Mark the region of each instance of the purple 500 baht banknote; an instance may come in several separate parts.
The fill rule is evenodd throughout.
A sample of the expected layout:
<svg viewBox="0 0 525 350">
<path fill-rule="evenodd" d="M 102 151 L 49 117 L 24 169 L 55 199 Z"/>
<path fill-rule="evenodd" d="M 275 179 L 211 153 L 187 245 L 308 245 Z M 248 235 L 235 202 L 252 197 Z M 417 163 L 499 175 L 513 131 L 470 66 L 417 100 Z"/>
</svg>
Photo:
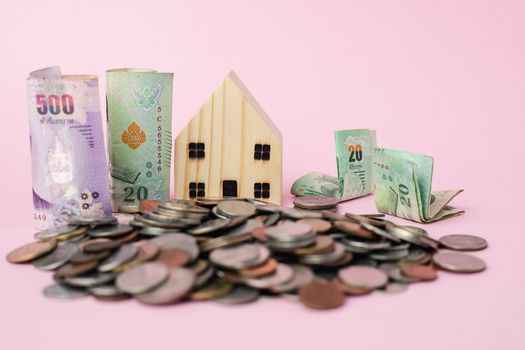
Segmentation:
<svg viewBox="0 0 525 350">
<path fill-rule="evenodd" d="M 66 223 L 71 216 L 95 217 L 111 214 L 108 168 L 106 158 L 101 116 L 97 77 L 89 75 L 62 75 L 59 67 L 49 67 L 30 73 L 27 84 L 32 164 L 32 175 L 34 211 L 33 216 L 36 228 L 46 228 Z"/>
</svg>

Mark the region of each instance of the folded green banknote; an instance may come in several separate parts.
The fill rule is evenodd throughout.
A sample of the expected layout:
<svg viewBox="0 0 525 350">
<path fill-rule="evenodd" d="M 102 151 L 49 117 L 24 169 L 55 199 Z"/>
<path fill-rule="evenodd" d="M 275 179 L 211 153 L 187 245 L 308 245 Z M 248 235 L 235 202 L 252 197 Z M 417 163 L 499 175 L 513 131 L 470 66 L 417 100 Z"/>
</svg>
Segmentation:
<svg viewBox="0 0 525 350">
<path fill-rule="evenodd" d="M 431 188 L 433 169 L 433 159 L 429 156 L 382 148 L 376 148 L 374 155 L 374 174 L 376 186 L 375 195 L 375 201 L 378 211 L 418 222 L 427 223 L 462 214 L 465 211 L 447 206 L 450 201 L 463 190 L 439 191 L 431 192 Z"/>
<path fill-rule="evenodd" d="M 337 199 L 342 201 L 364 196 L 372 192 L 374 188 L 372 172 L 372 161 L 373 151 L 376 146 L 376 136 L 374 130 L 366 129 L 356 129 L 352 130 L 335 131 L 335 137 L 337 168 L 337 178 L 332 176 L 316 172 L 309 173 L 296 180 L 292 186 L 291 193 L 297 196 L 322 195 Z"/>
<path fill-rule="evenodd" d="M 172 91 L 173 73 L 159 73 L 153 70 L 139 69 L 115 69 L 107 72 L 107 103 L 109 151 L 111 182 L 112 206 L 114 211 L 118 211 L 120 207 L 127 204 L 136 203 L 142 199 L 169 200 L 171 149 Z"/>
</svg>

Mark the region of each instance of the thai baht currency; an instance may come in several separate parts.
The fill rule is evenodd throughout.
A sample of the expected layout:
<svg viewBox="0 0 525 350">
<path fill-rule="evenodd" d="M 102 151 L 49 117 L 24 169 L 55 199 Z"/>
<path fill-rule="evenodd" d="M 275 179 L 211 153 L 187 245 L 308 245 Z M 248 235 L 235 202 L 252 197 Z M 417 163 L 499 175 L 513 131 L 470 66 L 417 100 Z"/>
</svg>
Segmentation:
<svg viewBox="0 0 525 350">
<path fill-rule="evenodd" d="M 364 196 L 372 192 L 374 188 L 374 179 L 372 175 L 372 163 L 373 151 L 376 146 L 376 135 L 374 130 L 366 129 L 355 129 L 353 130 L 343 130 L 335 132 L 335 137 L 337 168 L 337 177 L 332 176 L 317 172 L 309 173 L 296 180 L 292 186 L 291 193 L 297 196 L 323 195 L 329 197 L 342 201 Z"/>
<path fill-rule="evenodd" d="M 173 73 L 159 73 L 153 70 L 141 69 L 116 69 L 107 71 L 107 93 L 108 141 L 110 164 L 112 202 L 114 212 L 118 211 L 121 206 L 137 203 L 143 199 L 152 199 L 164 201 L 169 199 L 170 170 L 172 137 L 171 132 L 172 108 L 172 95 Z"/>
<path fill-rule="evenodd" d="M 464 211 L 448 206 L 449 202 L 463 190 L 456 190 L 431 192 L 431 188 L 433 169 L 433 158 L 429 156 L 382 148 L 376 148 L 374 158 L 374 174 L 376 183 L 375 200 L 377 209 L 381 212 L 419 222 L 427 223 L 462 214 Z"/>
<path fill-rule="evenodd" d="M 31 152 L 32 156 L 32 174 L 34 210 L 33 219 L 37 228 L 45 228 L 65 224 L 70 216 L 97 217 L 111 214 L 108 172 L 104 144 L 98 87 L 98 80 L 97 76 L 69 75 L 62 75 L 59 67 L 49 67 L 30 73 L 27 84 Z"/>
</svg>

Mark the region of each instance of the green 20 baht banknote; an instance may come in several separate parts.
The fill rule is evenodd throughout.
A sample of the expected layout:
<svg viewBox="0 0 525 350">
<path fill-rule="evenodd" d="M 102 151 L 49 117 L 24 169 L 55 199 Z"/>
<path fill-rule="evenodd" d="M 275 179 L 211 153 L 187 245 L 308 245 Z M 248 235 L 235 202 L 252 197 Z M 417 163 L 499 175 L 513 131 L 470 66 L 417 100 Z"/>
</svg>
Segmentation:
<svg viewBox="0 0 525 350">
<path fill-rule="evenodd" d="M 324 195 L 342 201 L 364 196 L 374 191 L 374 179 L 372 175 L 372 163 L 373 151 L 376 146 L 376 135 L 374 130 L 366 129 L 355 129 L 353 130 L 344 130 L 335 132 L 336 157 L 337 163 L 337 178 L 332 176 L 317 172 L 309 173 L 296 180 L 292 186 L 291 193 L 297 196 L 301 196 Z"/>
<path fill-rule="evenodd" d="M 431 188 L 433 169 L 433 158 L 429 156 L 382 148 L 376 148 L 374 156 L 374 175 L 376 184 L 375 201 L 377 209 L 381 212 L 419 222 L 427 223 L 462 214 L 464 211 L 448 206 L 449 202 L 463 190 L 436 191 L 431 193 Z"/>
<path fill-rule="evenodd" d="M 172 137 L 171 131 L 172 111 L 172 95 L 173 73 L 159 73 L 153 70 L 145 69 L 115 69 L 107 71 L 107 95 L 108 141 L 110 165 L 112 204 L 113 211 L 118 211 L 121 206 L 137 203 L 143 199 L 169 200 L 169 193 Z"/>
</svg>

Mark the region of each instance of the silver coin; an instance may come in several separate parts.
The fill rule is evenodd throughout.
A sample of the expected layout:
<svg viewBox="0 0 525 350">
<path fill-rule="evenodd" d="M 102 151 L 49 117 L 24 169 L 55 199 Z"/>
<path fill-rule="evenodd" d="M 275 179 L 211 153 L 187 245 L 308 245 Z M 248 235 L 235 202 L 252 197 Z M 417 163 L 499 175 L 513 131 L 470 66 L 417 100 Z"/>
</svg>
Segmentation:
<svg viewBox="0 0 525 350">
<path fill-rule="evenodd" d="M 89 294 L 85 289 L 69 287 L 64 285 L 58 284 L 54 284 L 47 287 L 42 291 L 44 295 L 49 298 L 60 299 L 77 299 L 88 295 Z"/>
<path fill-rule="evenodd" d="M 265 222 L 264 223 L 265 226 L 271 226 L 275 225 L 279 221 L 281 217 L 279 213 L 273 213 L 269 215 L 268 216 Z"/>
<path fill-rule="evenodd" d="M 121 291 L 132 294 L 138 294 L 147 292 L 159 286 L 167 280 L 169 276 L 169 269 L 163 264 L 155 262 L 146 262 L 148 263 L 141 264 L 124 271 L 117 276 L 116 285 Z"/>
<path fill-rule="evenodd" d="M 410 231 L 416 234 L 428 236 L 428 234 L 427 230 L 423 229 L 423 228 L 415 226 L 408 226 L 404 225 L 406 226 L 399 226 L 402 228 Z"/>
<path fill-rule="evenodd" d="M 147 226 L 159 227 L 173 229 L 182 229 L 186 228 L 190 224 L 183 222 L 161 222 L 154 220 L 149 219 L 146 217 L 142 215 L 143 216 L 135 216 L 133 226 L 137 226 L 139 225 L 135 222 L 139 222 Z M 198 223 L 197 221 L 195 224 Z"/>
<path fill-rule="evenodd" d="M 353 247 L 365 253 L 376 250 L 383 250 L 391 247 L 391 243 L 387 241 L 380 242 L 374 241 L 368 241 L 345 237 L 342 241 L 347 247 Z"/>
<path fill-rule="evenodd" d="M 222 219 L 229 219 L 230 217 L 219 212 L 219 211 L 216 205 L 215 207 L 213 207 L 211 211 L 215 217 Z"/>
<path fill-rule="evenodd" d="M 147 236 L 159 236 L 164 234 L 173 233 L 177 233 L 181 232 L 179 230 L 171 229 L 167 229 L 159 227 L 151 227 L 147 226 L 140 229 L 139 233 L 142 235 Z"/>
<path fill-rule="evenodd" d="M 307 247 L 315 244 L 315 236 L 302 240 L 298 240 L 290 242 L 281 242 L 269 239 L 266 243 L 269 248 L 275 251 L 290 252 L 294 251 L 295 249 Z"/>
<path fill-rule="evenodd" d="M 159 208 L 165 209 L 173 211 L 192 213 L 203 214 L 207 214 L 211 211 L 209 209 L 200 206 L 189 204 L 186 202 L 176 201 L 174 201 L 170 202 L 160 203 Z"/>
<path fill-rule="evenodd" d="M 223 296 L 212 299 L 216 302 L 222 304 L 235 305 L 240 304 L 244 304 L 255 301 L 259 298 L 259 291 L 256 289 L 246 287 L 241 285 L 237 285 L 227 294 Z"/>
<path fill-rule="evenodd" d="M 141 221 L 136 221 L 134 218 L 133 220 L 129 221 L 128 225 L 129 225 L 135 228 L 145 228 L 152 227 Z"/>
<path fill-rule="evenodd" d="M 254 288 L 262 289 L 266 289 L 281 285 L 290 281 L 293 277 L 294 273 L 291 267 L 285 264 L 279 263 L 274 273 L 274 274 L 257 278 L 249 278 L 244 280 L 245 284 Z"/>
<path fill-rule="evenodd" d="M 200 287 L 204 285 L 208 282 L 209 282 L 212 277 L 214 276 L 215 270 L 212 266 L 210 266 L 201 274 L 197 276 L 196 275 L 195 287 Z"/>
<path fill-rule="evenodd" d="M 220 219 L 216 219 L 205 222 L 198 226 L 187 230 L 185 231 L 187 232 L 194 235 L 200 235 L 209 234 L 218 231 L 227 227 L 230 222 L 231 221 L 226 219 L 222 219 L 218 218 Z"/>
<path fill-rule="evenodd" d="M 384 291 L 385 293 L 390 294 L 395 294 L 400 293 L 405 291 L 408 287 L 406 283 L 400 283 L 395 282 L 391 283 L 388 283 L 385 288 Z"/>
<path fill-rule="evenodd" d="M 147 292 L 134 295 L 135 298 L 141 302 L 146 304 L 157 305 L 173 303 L 185 297 L 191 290 L 195 282 L 195 276 L 192 270 L 184 268 L 171 268 L 169 271 L 169 276 L 167 280 L 159 286 Z"/>
<path fill-rule="evenodd" d="M 345 254 L 345 248 L 343 244 L 339 243 L 334 243 L 334 251 L 329 253 L 323 254 L 319 254 L 305 255 L 300 257 L 300 262 L 311 265 L 319 265 L 336 262 L 342 258 Z"/>
<path fill-rule="evenodd" d="M 249 267 L 251 266 L 259 260 L 259 245 L 253 244 L 243 244 L 231 247 L 219 248 L 212 251 L 209 256 L 210 261 L 216 265 L 232 269 L 237 269 Z"/>
<path fill-rule="evenodd" d="M 254 204 L 243 201 L 233 200 L 227 200 L 218 203 L 216 207 L 219 214 L 224 215 L 228 217 L 245 216 L 253 216 L 256 212 L 256 207 Z"/>
<path fill-rule="evenodd" d="M 43 270 L 54 270 L 65 264 L 70 261 L 73 256 L 79 252 L 79 248 L 76 244 L 68 243 L 67 244 L 59 245 L 51 252 L 32 261 L 32 264 L 36 267 Z"/>
<path fill-rule="evenodd" d="M 305 209 L 314 209 L 318 210 L 323 209 L 328 209 L 337 206 L 338 202 L 337 200 L 329 197 L 323 196 L 304 196 L 302 197 L 297 197 L 293 199 L 293 204 L 297 207 Z"/>
<path fill-rule="evenodd" d="M 427 236 L 417 233 L 414 231 L 409 230 L 396 226 L 389 226 L 389 232 L 398 238 L 402 240 L 421 247 L 429 249 L 437 250 L 438 246 L 436 243 Z"/>
<path fill-rule="evenodd" d="M 265 229 L 265 232 L 269 239 L 280 242 L 290 242 L 306 240 L 315 237 L 315 232 L 310 225 L 302 223 L 290 222 L 288 221 Z"/>
<path fill-rule="evenodd" d="M 78 229 L 79 227 L 80 226 L 72 225 L 62 225 L 64 226 L 59 226 L 51 228 L 38 232 L 34 235 L 35 239 L 42 240 L 52 239 L 65 234 L 70 233 Z"/>
<path fill-rule="evenodd" d="M 473 273 L 482 271 L 486 269 L 486 265 L 484 261 L 472 255 L 457 252 L 449 251 L 441 251 L 433 255 L 433 262 L 438 266 L 443 269 L 454 272 Z"/>
<path fill-rule="evenodd" d="M 322 218 L 323 216 L 321 212 L 295 209 L 296 208 L 282 208 L 281 213 L 285 216 L 289 218 L 297 220 L 301 219 L 310 218 Z"/>
<path fill-rule="evenodd" d="M 194 261 L 198 256 L 200 252 L 199 247 L 195 238 L 189 235 L 181 233 L 168 233 L 151 239 L 151 242 L 159 246 L 163 250 L 171 249 L 175 248 L 183 250 L 187 252 L 190 256 L 191 261 Z"/>
<path fill-rule="evenodd" d="M 175 219 L 189 219 L 202 221 L 204 219 L 208 216 L 208 214 L 194 213 L 190 212 L 174 211 L 159 207 L 152 211 L 152 213 L 168 217 Z"/>
<path fill-rule="evenodd" d="M 117 218 L 113 216 L 109 215 L 111 216 L 91 217 L 84 217 L 76 216 L 69 219 L 68 221 L 70 225 L 79 225 L 84 226 L 88 225 L 95 226 L 106 225 L 110 225 L 117 224 L 118 222 Z"/>
<path fill-rule="evenodd" d="M 412 246 L 414 247 L 410 247 L 409 252 L 407 256 L 403 258 L 403 262 L 412 263 L 423 263 L 428 261 L 431 259 L 431 255 L 429 254 L 424 250 L 418 247 Z"/>
<path fill-rule="evenodd" d="M 131 214 L 135 214 L 140 213 L 140 207 L 138 203 L 132 203 L 130 204 L 125 204 L 121 205 L 118 207 L 118 211 L 121 212 Z"/>
<path fill-rule="evenodd" d="M 388 277 L 386 273 L 379 269 L 373 267 L 367 266 L 351 266 L 346 268 L 339 270 L 338 277 L 346 284 L 352 287 L 358 288 L 373 289 L 380 288 L 386 285 L 388 281 Z"/>
<path fill-rule="evenodd" d="M 472 235 L 456 234 L 452 235 L 448 235 L 444 236 L 439 239 L 440 244 L 449 249 L 455 250 L 466 251 L 475 251 L 485 249 L 488 245 L 487 241 L 480 237 Z"/>
<path fill-rule="evenodd" d="M 380 236 L 394 242 L 400 242 L 400 239 L 396 236 L 391 233 L 390 230 L 386 230 L 371 224 L 367 222 L 360 222 L 361 226 L 367 230 L 368 230 L 379 236 Z"/>
<path fill-rule="evenodd" d="M 419 279 L 406 276 L 403 274 L 399 265 L 394 263 L 383 263 L 379 265 L 379 269 L 383 271 L 388 275 L 390 279 L 397 282 L 406 283 L 416 282 L 420 280 Z"/>
<path fill-rule="evenodd" d="M 126 293 L 124 293 L 115 286 L 111 284 L 107 284 L 109 285 L 102 285 L 90 287 L 88 290 L 90 294 L 101 297 L 116 297 L 126 295 Z"/>
<path fill-rule="evenodd" d="M 133 226 L 120 224 L 118 225 L 108 226 L 104 226 L 98 227 L 87 232 L 92 237 L 115 237 L 124 235 L 134 230 Z"/>
<path fill-rule="evenodd" d="M 71 286 L 81 287 L 85 287 L 87 288 L 108 283 L 115 279 L 115 273 L 90 273 L 83 275 L 64 278 L 62 281 L 67 284 Z"/>
<path fill-rule="evenodd" d="M 175 225 L 180 226 L 184 225 L 187 226 L 192 225 L 196 225 L 201 223 L 202 219 L 189 218 L 180 216 L 178 217 L 152 212 L 141 215 L 144 219 L 157 222 L 163 224 Z"/>
<path fill-rule="evenodd" d="M 111 271 L 120 266 L 123 265 L 132 260 L 136 257 L 139 251 L 138 247 L 133 244 L 126 244 L 121 246 L 118 250 L 103 261 L 102 261 L 98 267 L 98 271 L 103 272 L 107 272 Z"/>
<path fill-rule="evenodd" d="M 313 281 L 315 277 L 313 271 L 309 268 L 305 266 L 299 265 L 290 265 L 293 271 L 293 276 L 291 280 L 287 282 L 273 286 L 270 290 L 275 293 L 285 293 L 294 291 L 298 289 L 305 284 Z"/>
<path fill-rule="evenodd" d="M 370 253 L 369 257 L 372 259 L 380 261 L 393 261 L 400 260 L 408 256 L 410 251 L 406 250 L 401 250 L 399 251 L 377 251 Z"/>
</svg>

